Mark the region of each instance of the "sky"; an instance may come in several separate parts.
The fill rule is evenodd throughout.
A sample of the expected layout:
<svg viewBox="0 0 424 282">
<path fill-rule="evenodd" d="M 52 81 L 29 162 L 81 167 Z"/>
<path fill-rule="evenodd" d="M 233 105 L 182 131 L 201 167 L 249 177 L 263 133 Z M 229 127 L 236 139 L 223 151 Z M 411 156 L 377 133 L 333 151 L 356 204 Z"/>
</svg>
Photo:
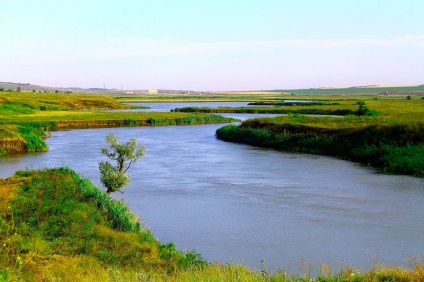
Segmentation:
<svg viewBox="0 0 424 282">
<path fill-rule="evenodd" d="M 352 86 L 424 84 L 424 0 L 178 0 L 60 0 L 0 0 L 0 81 L 27 83 L 56 87 L 98 87 L 132 89 L 173 89 L 203 91 L 291 89 L 325 87 L 348 87 Z"/>
</svg>

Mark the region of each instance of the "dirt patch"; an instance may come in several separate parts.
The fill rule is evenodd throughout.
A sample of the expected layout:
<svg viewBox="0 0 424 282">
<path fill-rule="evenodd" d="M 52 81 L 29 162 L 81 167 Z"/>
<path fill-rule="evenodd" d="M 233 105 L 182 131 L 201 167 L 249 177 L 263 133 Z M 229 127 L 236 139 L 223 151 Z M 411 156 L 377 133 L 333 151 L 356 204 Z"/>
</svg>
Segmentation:
<svg viewBox="0 0 424 282">
<path fill-rule="evenodd" d="M 13 154 L 22 153 L 26 152 L 26 151 L 25 147 L 26 143 L 20 140 L 2 140 L 4 141 L 0 141 L 0 148 L 4 148 L 2 149 L 6 150 L 7 154 Z"/>
<path fill-rule="evenodd" d="M 18 187 L 24 183 L 20 180 L 15 178 L 7 179 L 5 180 L 0 178 L 0 208 L 5 207 L 6 207 L 9 200 L 13 195 L 13 192 L 16 187 Z"/>
</svg>

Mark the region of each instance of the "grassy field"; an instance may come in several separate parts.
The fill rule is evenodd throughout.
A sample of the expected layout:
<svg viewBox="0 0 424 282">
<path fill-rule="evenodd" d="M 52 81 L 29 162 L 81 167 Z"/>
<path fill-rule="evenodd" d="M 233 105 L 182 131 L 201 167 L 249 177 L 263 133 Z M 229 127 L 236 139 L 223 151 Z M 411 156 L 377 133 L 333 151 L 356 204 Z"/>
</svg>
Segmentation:
<svg viewBox="0 0 424 282">
<path fill-rule="evenodd" d="M 363 87 L 329 88 L 292 89 L 270 90 L 246 91 L 226 91 L 204 92 L 199 92 L 195 94 L 186 95 L 176 94 L 143 95 L 125 94 L 109 94 L 120 101 L 127 102 L 174 102 L 178 101 L 183 102 L 194 101 L 192 102 L 211 101 L 267 101 L 275 99 L 313 99 L 321 97 L 340 97 L 353 96 L 357 98 L 373 96 L 376 97 L 398 97 L 415 96 L 420 98 L 424 96 L 424 86 L 416 85 L 411 86 L 383 86 Z"/>
<path fill-rule="evenodd" d="M 239 126 L 227 126 L 217 131 L 217 136 L 223 140 L 250 144 L 252 145 L 292 151 L 331 155 L 379 168 L 386 172 L 408 174 L 424 177 L 424 100 L 416 97 L 408 99 L 404 97 L 381 98 L 371 97 L 365 100 L 357 100 L 354 96 L 347 99 L 339 100 L 333 107 L 346 110 L 348 105 L 358 108 L 351 114 L 347 115 L 343 118 L 325 117 L 310 117 L 296 114 L 272 119 L 258 119 L 245 121 Z M 304 108 L 308 108 L 329 107 L 325 105 L 317 106 L 304 106 Z M 367 110 L 361 112 L 360 107 Z M 319 114 L 318 110 L 313 114 Z M 357 104 L 362 102 L 362 106 Z"/>
<path fill-rule="evenodd" d="M 103 110 L 124 110 L 132 107 L 121 103 L 108 96 L 92 96 L 68 94 L 54 94 L 11 92 L 2 91 L 0 95 L 0 155 L 15 153 L 48 150 L 44 140 L 47 136 L 44 131 L 49 131 L 68 128 L 109 127 L 127 126 L 178 125 L 231 122 L 233 120 L 210 114 L 194 113 L 166 113 L 111 111 L 99 111 Z"/>
<path fill-rule="evenodd" d="M 206 261 L 193 251 L 185 252 L 178 251 L 175 245 L 171 243 L 164 244 L 155 239 L 152 233 L 141 226 L 138 219 L 122 201 L 115 200 L 96 187 L 87 179 L 81 177 L 69 168 L 63 167 L 51 169 L 19 171 L 13 176 L 5 180 L 0 179 L 0 191 L 7 191 L 0 200 L 0 281 L 276 281 L 424 281 L 424 268 L 422 260 L 418 260 L 408 268 L 381 266 L 374 265 L 367 269 L 353 269 L 348 267 L 338 272 L 333 272 L 324 264 L 318 277 L 310 277 L 308 271 L 294 276 L 288 275 L 282 270 L 275 273 L 269 273 L 264 265 L 261 269 L 250 269 L 241 265 L 215 263 Z"/>
</svg>

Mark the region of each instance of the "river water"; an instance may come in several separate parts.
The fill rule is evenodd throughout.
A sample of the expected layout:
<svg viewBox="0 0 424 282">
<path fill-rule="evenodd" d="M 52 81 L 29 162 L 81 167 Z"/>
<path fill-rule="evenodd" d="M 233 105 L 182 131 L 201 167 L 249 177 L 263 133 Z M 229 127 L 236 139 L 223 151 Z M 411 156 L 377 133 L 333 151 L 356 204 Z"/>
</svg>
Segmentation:
<svg viewBox="0 0 424 282">
<path fill-rule="evenodd" d="M 223 125 L 180 126 L 86 129 L 54 132 L 47 142 L 50 148 L 48 152 L 0 157 L 0 178 L 9 176 L 19 169 L 67 165 L 99 185 L 98 161 L 106 160 L 99 148 L 105 145 L 104 137 L 110 133 L 116 134 L 121 141 L 138 136 L 139 143 L 145 145 L 147 156 L 131 167 L 129 173 L 132 179 L 124 194 L 113 196 L 125 199 L 135 213 L 141 215 L 141 221 L 162 242 L 175 242 L 179 250 L 195 250 L 209 260 L 224 262 L 242 263 L 259 269 L 264 258 L 266 268 L 272 271 L 283 269 L 292 274 L 302 273 L 302 263 L 308 265 L 313 273 L 317 273 L 321 264 L 330 264 L 335 272 L 344 266 L 371 268 L 373 262 L 405 265 L 408 260 L 424 255 L 424 179 L 406 176 L 381 174 L 371 169 L 358 166 L 353 163 L 329 157 L 281 152 L 221 141 L 215 137 L 215 131 Z"/>
</svg>

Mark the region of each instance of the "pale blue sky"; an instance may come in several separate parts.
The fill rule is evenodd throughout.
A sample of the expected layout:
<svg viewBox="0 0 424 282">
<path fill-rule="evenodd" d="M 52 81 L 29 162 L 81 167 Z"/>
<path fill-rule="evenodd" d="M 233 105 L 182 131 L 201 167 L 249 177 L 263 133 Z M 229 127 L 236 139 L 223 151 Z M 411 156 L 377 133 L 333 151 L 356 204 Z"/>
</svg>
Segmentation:
<svg viewBox="0 0 424 282">
<path fill-rule="evenodd" d="M 424 84 L 424 0 L 214 0 L 111 0 L 60 0 L 0 0 L 0 81 L 25 82 L 60 87 L 103 87 L 133 89 L 247 90 L 304 88 L 340 86 L 418 84 Z"/>
</svg>

